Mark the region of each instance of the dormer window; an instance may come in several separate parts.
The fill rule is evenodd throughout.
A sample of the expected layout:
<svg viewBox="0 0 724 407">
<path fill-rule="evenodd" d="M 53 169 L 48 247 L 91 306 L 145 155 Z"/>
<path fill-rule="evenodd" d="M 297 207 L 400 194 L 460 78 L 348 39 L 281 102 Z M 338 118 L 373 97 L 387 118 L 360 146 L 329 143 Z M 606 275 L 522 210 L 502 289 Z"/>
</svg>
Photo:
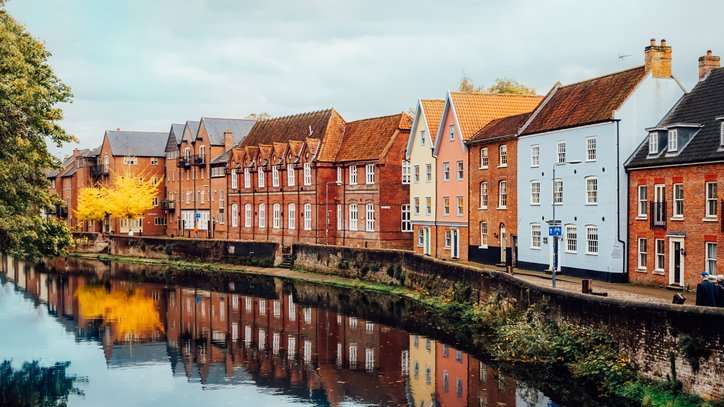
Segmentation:
<svg viewBox="0 0 724 407">
<path fill-rule="evenodd" d="M 678 133 L 676 129 L 673 129 L 668 131 L 668 151 L 671 152 L 676 152 L 678 149 L 678 138 L 677 133 Z"/>
<path fill-rule="evenodd" d="M 420 137 L 421 145 L 424 146 L 426 141 L 425 132 L 425 130 L 421 130 L 420 135 Z"/>
<path fill-rule="evenodd" d="M 651 132 L 649 138 L 649 154 L 656 154 L 658 151 L 658 134 L 655 132 Z"/>
</svg>

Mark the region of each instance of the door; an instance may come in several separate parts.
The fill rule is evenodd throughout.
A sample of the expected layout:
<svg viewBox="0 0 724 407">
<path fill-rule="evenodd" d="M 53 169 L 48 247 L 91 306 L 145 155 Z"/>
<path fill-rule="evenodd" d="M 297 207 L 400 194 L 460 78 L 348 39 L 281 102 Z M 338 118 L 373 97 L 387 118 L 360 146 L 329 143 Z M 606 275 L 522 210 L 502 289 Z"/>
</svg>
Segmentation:
<svg viewBox="0 0 724 407">
<path fill-rule="evenodd" d="M 684 250 L 684 240 L 679 238 L 670 238 L 670 251 L 669 255 L 670 263 L 669 268 L 670 272 L 669 281 L 670 285 L 684 286 L 684 259 L 682 254 Z"/>
<path fill-rule="evenodd" d="M 500 238 L 500 247 L 501 251 L 500 256 L 501 263 L 505 263 L 506 261 L 506 257 L 507 237 L 505 224 L 501 223 L 500 226 L 500 230 L 499 234 Z"/>
<path fill-rule="evenodd" d="M 452 238 L 452 257 L 454 258 L 458 258 L 459 256 L 459 236 L 458 231 L 457 229 L 453 229 L 451 230 Z"/>
<path fill-rule="evenodd" d="M 431 254 L 430 246 L 431 242 L 430 233 L 430 228 L 425 228 L 423 229 L 424 249 L 424 254 L 429 255 Z"/>
</svg>

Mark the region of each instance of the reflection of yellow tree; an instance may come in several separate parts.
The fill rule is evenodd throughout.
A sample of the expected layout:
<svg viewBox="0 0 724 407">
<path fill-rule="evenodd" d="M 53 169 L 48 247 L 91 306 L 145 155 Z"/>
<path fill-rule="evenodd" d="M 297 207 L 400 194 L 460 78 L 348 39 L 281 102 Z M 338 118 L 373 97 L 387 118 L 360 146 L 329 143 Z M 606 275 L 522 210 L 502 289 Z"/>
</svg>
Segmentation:
<svg viewBox="0 0 724 407">
<path fill-rule="evenodd" d="M 152 299 L 144 295 L 141 290 L 134 288 L 124 291 L 115 291 L 107 292 L 105 288 L 100 286 L 82 286 L 76 294 L 78 300 L 80 313 L 83 318 L 101 318 L 107 322 L 111 322 L 115 325 L 118 336 L 123 337 L 130 335 L 137 336 L 145 332 L 159 331 L 163 332 L 163 326 Z"/>
</svg>

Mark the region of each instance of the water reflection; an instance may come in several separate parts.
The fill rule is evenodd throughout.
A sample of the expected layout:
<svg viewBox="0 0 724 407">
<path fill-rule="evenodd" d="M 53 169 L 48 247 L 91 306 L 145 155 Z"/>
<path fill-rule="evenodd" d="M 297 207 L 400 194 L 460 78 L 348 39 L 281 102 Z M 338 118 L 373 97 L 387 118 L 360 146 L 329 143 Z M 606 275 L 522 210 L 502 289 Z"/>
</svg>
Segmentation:
<svg viewBox="0 0 724 407">
<path fill-rule="evenodd" d="M 290 285 L 271 278 L 243 283 L 222 283 L 224 289 L 211 289 L 146 281 L 140 282 L 119 278 L 120 272 L 98 263 L 55 261 L 35 268 L 5 256 L 2 263 L 5 277 L 37 304 L 42 304 L 80 341 L 92 340 L 101 343 L 107 365 L 112 368 L 158 363 L 170 364 L 172 375 L 203 384 L 204 389 L 222 389 L 247 384 L 309 404 L 334 405 L 353 403 L 368 405 L 455 406 L 495 406 L 554 405 L 541 393 L 524 387 L 469 354 L 436 340 L 368 320 L 302 304 Z"/>
</svg>

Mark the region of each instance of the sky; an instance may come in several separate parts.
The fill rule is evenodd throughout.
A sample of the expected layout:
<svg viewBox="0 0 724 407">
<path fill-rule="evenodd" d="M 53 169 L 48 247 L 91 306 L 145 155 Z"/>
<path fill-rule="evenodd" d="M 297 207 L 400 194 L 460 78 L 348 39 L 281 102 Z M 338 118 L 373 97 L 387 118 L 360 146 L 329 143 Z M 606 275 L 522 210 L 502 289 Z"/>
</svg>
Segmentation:
<svg viewBox="0 0 724 407">
<path fill-rule="evenodd" d="M 724 52 L 724 32 L 703 17 L 724 14 L 723 1 L 592 1 L 556 0 L 461 1 L 295 0 L 9 0 L 7 10 L 52 52 L 50 63 L 61 80 L 71 87 L 75 99 L 64 107 L 63 127 L 79 142 L 50 150 L 59 155 L 70 153 L 74 147 L 93 148 L 100 145 L 105 129 L 168 131 L 171 124 L 207 117 L 242 118 L 253 112 L 280 116 L 334 107 L 346 120 L 394 114 L 414 106 L 418 98 L 444 98 L 447 90 L 456 88 L 464 72 L 477 84 L 486 86 L 503 77 L 515 79 L 545 94 L 556 82 L 569 83 L 643 64 L 644 48 L 651 38 L 665 38 L 673 50 L 673 72 L 688 91 L 697 81 L 697 58 L 711 48 L 716 56 Z"/>
</svg>

